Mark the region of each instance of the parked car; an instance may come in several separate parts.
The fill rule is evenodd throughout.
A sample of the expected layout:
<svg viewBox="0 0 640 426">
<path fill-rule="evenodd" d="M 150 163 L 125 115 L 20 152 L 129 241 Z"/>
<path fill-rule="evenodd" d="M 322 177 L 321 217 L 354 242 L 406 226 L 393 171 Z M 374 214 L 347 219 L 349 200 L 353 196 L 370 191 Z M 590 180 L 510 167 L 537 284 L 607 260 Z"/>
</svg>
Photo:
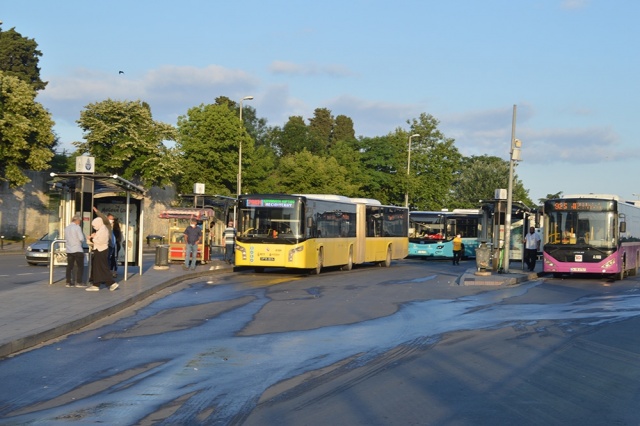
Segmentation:
<svg viewBox="0 0 640 426">
<path fill-rule="evenodd" d="M 52 241 L 58 238 L 58 232 L 54 230 L 54 232 L 46 234 L 38 240 L 28 246 L 25 253 L 26 260 L 29 265 L 45 264 L 49 264 L 50 255 L 49 251 L 50 251 Z"/>
</svg>

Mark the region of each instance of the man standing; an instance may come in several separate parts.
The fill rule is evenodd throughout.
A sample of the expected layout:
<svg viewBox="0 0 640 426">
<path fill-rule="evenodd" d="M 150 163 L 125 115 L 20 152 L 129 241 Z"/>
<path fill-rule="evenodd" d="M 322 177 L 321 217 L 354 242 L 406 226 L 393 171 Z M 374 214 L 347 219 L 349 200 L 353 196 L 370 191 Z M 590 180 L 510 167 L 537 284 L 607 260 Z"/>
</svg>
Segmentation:
<svg viewBox="0 0 640 426">
<path fill-rule="evenodd" d="M 453 265 L 459 265 L 460 260 L 462 255 L 463 243 L 462 244 L 461 234 L 458 233 L 454 239 L 452 240 L 453 258 Z"/>
<path fill-rule="evenodd" d="M 202 231 L 197 225 L 197 219 L 192 218 L 189 225 L 184 232 L 186 245 L 185 264 L 183 265 L 183 269 L 186 270 L 190 269 L 195 271 L 196 267 L 198 246 L 202 238 Z"/>
<path fill-rule="evenodd" d="M 535 227 L 531 226 L 529 232 L 524 238 L 525 250 L 525 255 L 524 259 L 529 271 L 534 271 L 537 257 L 537 253 L 540 249 L 541 238 L 540 238 L 539 234 L 535 232 Z"/>
<path fill-rule="evenodd" d="M 235 240 L 236 230 L 235 230 L 233 221 L 229 221 L 228 225 L 224 232 L 223 236 L 225 243 L 225 261 L 230 265 L 233 261 L 234 250 Z"/>
<path fill-rule="evenodd" d="M 67 256 L 66 277 L 66 287 L 86 287 L 84 280 L 84 244 L 86 244 L 86 238 L 80 226 L 82 218 L 76 214 L 72 219 L 70 224 L 65 229 L 65 244 Z"/>
</svg>

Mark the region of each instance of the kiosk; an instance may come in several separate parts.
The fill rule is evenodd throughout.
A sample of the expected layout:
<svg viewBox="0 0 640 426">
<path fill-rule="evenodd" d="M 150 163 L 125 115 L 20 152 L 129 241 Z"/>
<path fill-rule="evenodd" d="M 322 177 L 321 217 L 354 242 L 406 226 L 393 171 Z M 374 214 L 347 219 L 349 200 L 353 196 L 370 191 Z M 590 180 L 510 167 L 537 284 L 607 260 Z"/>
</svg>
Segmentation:
<svg viewBox="0 0 640 426">
<path fill-rule="evenodd" d="M 202 231 L 202 239 L 198 248 L 196 260 L 203 264 L 208 263 L 211 257 L 210 249 L 209 226 L 209 222 L 215 218 L 215 213 L 213 209 L 209 208 L 173 208 L 162 212 L 159 217 L 168 221 L 168 239 L 169 251 L 168 258 L 169 262 L 178 261 L 185 262 L 186 250 L 186 243 L 184 233 L 185 229 L 190 225 L 190 221 L 194 218 L 198 220 L 198 225 Z"/>
</svg>

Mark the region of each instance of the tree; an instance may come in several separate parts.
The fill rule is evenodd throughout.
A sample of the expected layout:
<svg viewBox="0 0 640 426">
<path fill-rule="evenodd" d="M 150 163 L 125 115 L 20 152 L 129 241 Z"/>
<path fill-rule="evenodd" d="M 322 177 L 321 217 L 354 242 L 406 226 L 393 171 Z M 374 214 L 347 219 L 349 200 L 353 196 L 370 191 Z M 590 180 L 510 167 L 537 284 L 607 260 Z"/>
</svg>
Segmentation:
<svg viewBox="0 0 640 426">
<path fill-rule="evenodd" d="M 364 175 L 361 186 L 360 195 L 366 198 L 374 198 L 386 204 L 404 205 L 404 188 L 405 178 L 398 174 L 399 169 L 405 170 L 406 164 L 406 157 L 404 157 L 405 166 L 401 166 L 401 153 L 400 142 L 390 134 L 386 136 L 367 138 L 361 138 L 360 143 L 360 163 Z M 406 154 L 406 146 L 402 150 Z"/>
<path fill-rule="evenodd" d="M 563 194 L 563 191 L 559 191 L 559 192 L 552 194 L 547 194 L 546 197 L 538 199 L 540 205 L 544 204 L 545 201 L 550 199 L 554 199 L 561 198 Z"/>
<path fill-rule="evenodd" d="M 84 132 L 84 142 L 72 142 L 81 153 L 88 153 L 96 158 L 96 171 L 117 174 L 126 179 L 141 183 L 146 186 L 163 186 L 173 181 L 181 172 L 182 167 L 178 165 L 177 149 L 171 149 L 164 145 L 164 141 L 174 141 L 176 137 L 176 130 L 172 125 L 154 121 L 149 106 L 141 101 L 119 101 L 108 99 L 104 101 L 87 105 L 81 113 L 77 122 Z"/>
<path fill-rule="evenodd" d="M 400 137 L 401 147 L 405 148 L 402 156 L 405 162 L 402 169 L 406 174 L 407 144 L 410 135 L 419 134 L 420 136 L 412 139 L 410 174 L 408 183 L 409 197 L 409 204 L 412 209 L 421 210 L 438 210 L 449 207 L 452 203 L 451 190 L 462 157 L 455 145 L 453 138 L 448 138 L 437 128 L 439 121 L 429 114 L 423 113 L 418 118 L 406 122 L 411 126 L 410 134 L 401 130 L 396 130 L 396 136 Z"/>
<path fill-rule="evenodd" d="M 0 27 L 0 71 L 2 71 L 7 75 L 16 77 L 27 83 L 36 91 L 44 89 L 47 84 L 40 79 L 39 58 L 42 54 L 37 48 L 37 44 L 34 39 L 25 38 L 13 28 L 8 31 L 3 31 Z"/>
<path fill-rule="evenodd" d="M 452 207 L 459 208 L 477 208 L 479 204 L 479 200 L 486 200 L 493 199 L 495 194 L 496 189 L 508 189 L 509 161 L 497 157 L 484 155 L 482 156 L 473 156 L 463 158 L 461 165 L 460 170 L 453 188 L 454 193 Z M 528 190 L 525 189 L 521 181 L 514 175 L 513 195 L 512 196 L 513 200 L 520 201 L 531 207 L 535 204 L 528 198 Z"/>
<path fill-rule="evenodd" d="M 297 153 L 301 151 L 310 144 L 308 142 L 310 137 L 308 128 L 307 127 L 302 116 L 291 116 L 283 127 L 276 142 L 276 146 L 279 152 L 282 157 Z"/>
<path fill-rule="evenodd" d="M 40 104 L 35 101 L 36 93 L 34 89 L 26 83 L 18 78 L 0 71 L 0 179 L 4 182 L 8 182 L 11 187 L 17 187 L 27 183 L 31 180 L 22 172 L 26 169 L 35 170 L 46 170 L 53 155 L 53 151 L 56 141 L 55 136 L 52 130 L 54 123 L 48 111 Z"/>
<path fill-rule="evenodd" d="M 334 125 L 334 119 L 331 113 L 331 111 L 325 108 L 316 108 L 314 112 L 314 117 L 309 119 L 309 124 L 308 128 L 309 132 L 309 140 L 306 146 L 307 150 L 315 154 L 322 155 L 326 155 L 332 142 L 332 138 Z"/>
<path fill-rule="evenodd" d="M 357 195 L 357 187 L 344 179 L 347 172 L 334 158 L 317 156 L 305 150 L 282 158 L 276 174 L 277 181 L 274 187 L 275 192 L 290 193 L 326 193 L 353 196 Z"/>
<path fill-rule="evenodd" d="M 248 170 L 251 171 L 254 148 L 253 140 L 242 125 L 236 112 L 226 104 L 215 104 L 213 105 L 203 105 L 189 109 L 186 115 L 178 118 L 178 146 L 183 158 L 181 166 L 184 172 L 178 186 L 179 191 L 192 193 L 193 183 L 205 183 L 205 190 L 209 193 L 224 195 L 235 195 L 237 191 L 238 161 L 240 142 L 242 146 L 243 183 Z M 243 184 L 242 192 L 249 192 L 250 188 Z"/>
</svg>

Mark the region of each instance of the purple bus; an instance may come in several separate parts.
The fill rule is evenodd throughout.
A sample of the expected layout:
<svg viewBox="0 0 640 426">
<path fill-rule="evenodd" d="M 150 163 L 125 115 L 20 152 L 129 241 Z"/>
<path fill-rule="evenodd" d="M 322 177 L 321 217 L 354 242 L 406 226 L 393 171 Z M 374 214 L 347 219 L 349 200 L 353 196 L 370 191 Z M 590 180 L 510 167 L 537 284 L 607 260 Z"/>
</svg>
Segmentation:
<svg viewBox="0 0 640 426">
<path fill-rule="evenodd" d="M 544 234 L 543 243 L 544 271 L 558 277 L 564 274 L 599 274 L 612 276 L 621 280 L 627 275 L 637 275 L 640 264 L 640 203 L 626 202 L 614 195 L 598 194 L 564 196 L 563 198 L 546 200 L 544 204 Z"/>
</svg>

